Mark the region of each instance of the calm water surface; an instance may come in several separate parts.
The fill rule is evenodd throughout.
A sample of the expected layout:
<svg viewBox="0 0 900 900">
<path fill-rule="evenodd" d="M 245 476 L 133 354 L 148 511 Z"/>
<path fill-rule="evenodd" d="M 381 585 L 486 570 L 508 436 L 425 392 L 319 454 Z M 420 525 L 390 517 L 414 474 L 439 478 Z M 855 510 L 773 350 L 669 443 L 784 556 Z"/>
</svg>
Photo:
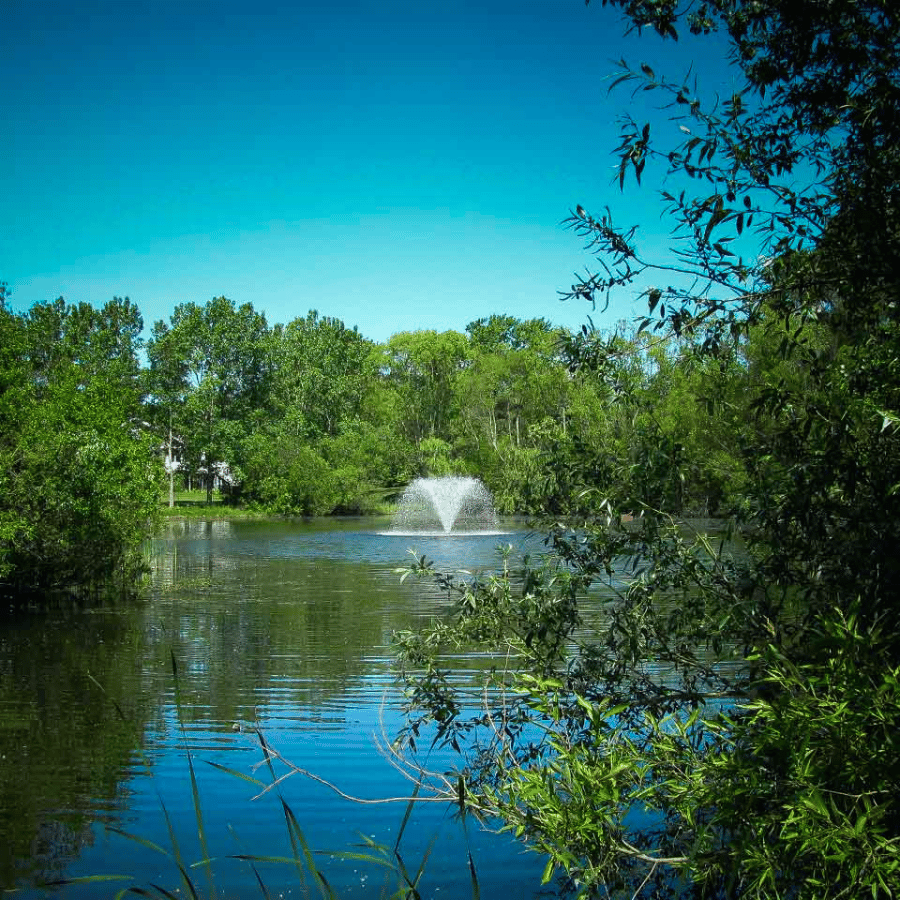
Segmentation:
<svg viewBox="0 0 900 900">
<path fill-rule="evenodd" d="M 292 853 L 276 792 L 253 801 L 254 785 L 217 767 L 268 780 L 253 731 L 257 727 L 284 757 L 360 798 L 407 796 L 411 790 L 375 746 L 376 733 L 395 734 L 401 724 L 400 697 L 391 668 L 391 634 L 445 614 L 447 602 L 428 581 L 400 580 L 394 569 L 407 563 L 411 546 L 446 570 L 495 568 L 498 542 L 539 553 L 541 539 L 520 530 L 505 536 L 416 538 L 379 533 L 388 524 L 367 519 L 303 523 L 256 521 L 171 521 L 151 547 L 152 583 L 145 601 L 130 606 L 19 614 L 3 623 L 0 644 L 0 883 L 19 897 L 114 897 L 124 886 L 157 884 L 183 897 L 176 864 L 148 844 L 172 850 L 167 814 L 186 866 L 201 859 L 186 748 L 194 763 L 215 886 L 200 867 L 191 874 L 204 895 L 234 898 L 263 896 L 248 863 L 226 857 L 241 854 L 283 856 Z M 390 846 L 404 817 L 404 805 L 355 805 L 299 774 L 279 785 L 322 869 L 340 897 L 379 897 L 386 875 L 370 865 L 335 857 L 369 839 Z M 422 897 L 468 897 L 471 893 L 463 831 L 444 806 L 417 805 L 403 837 L 401 854 L 413 873 L 434 841 L 422 886 Z M 483 832 L 470 823 L 470 835 L 482 896 L 538 893 L 542 861 L 508 839 Z M 257 866 L 272 897 L 306 896 L 296 869 L 270 861 Z M 96 874 L 129 876 L 129 881 L 40 888 L 44 881 Z M 451 757 L 431 756 L 429 766 L 449 769 Z M 460 662 L 475 671 L 478 659 Z"/>
</svg>

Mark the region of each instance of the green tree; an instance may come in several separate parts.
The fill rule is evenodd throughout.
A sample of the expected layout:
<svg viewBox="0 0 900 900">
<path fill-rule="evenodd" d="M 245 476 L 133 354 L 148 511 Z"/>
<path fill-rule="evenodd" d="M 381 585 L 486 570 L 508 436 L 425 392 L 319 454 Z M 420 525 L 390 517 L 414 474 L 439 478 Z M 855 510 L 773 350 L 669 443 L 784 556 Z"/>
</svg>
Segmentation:
<svg viewBox="0 0 900 900">
<path fill-rule="evenodd" d="M 242 498 L 260 503 L 280 513 L 310 515 L 337 512 L 358 512 L 369 509 L 380 476 L 382 453 L 373 451 L 369 462 L 361 448 L 380 451 L 380 444 L 370 441 L 370 431 L 361 419 L 376 372 L 371 343 L 338 319 L 320 315 L 314 309 L 307 314 L 273 330 L 268 346 L 272 371 L 266 420 L 241 442 Z"/>
<path fill-rule="evenodd" d="M 541 318 L 523 320 L 510 315 L 492 314 L 469 323 L 466 327 L 472 346 L 482 351 L 493 352 L 502 348 L 514 350 L 531 350 L 549 359 L 557 359 L 560 345 L 560 340 L 564 333 L 561 329 L 555 328 L 548 320 Z"/>
<path fill-rule="evenodd" d="M 347 328 L 341 320 L 327 316 L 321 317 L 317 311 L 311 310 L 304 319 L 298 318 L 277 331 L 273 343 L 273 353 L 276 361 L 273 397 L 277 413 L 294 422 L 297 436 L 312 437 L 337 434 L 343 422 L 360 414 L 362 401 L 368 383 L 374 376 L 374 364 L 371 358 L 371 344 L 354 328 Z"/>
<path fill-rule="evenodd" d="M 0 448 L 2 495 L 0 499 L 0 577 L 7 590 L 19 593 L 65 589 L 79 593 L 99 591 L 112 584 L 124 589 L 132 588 L 143 567 L 140 548 L 154 520 L 159 471 L 154 442 L 141 423 L 139 363 L 141 316 L 132 303 L 116 299 L 98 311 L 87 305 L 39 304 L 22 318 L 0 309 L 0 326 L 4 331 L 0 409 L 4 435 Z"/>
<path fill-rule="evenodd" d="M 217 297 L 201 306 L 191 302 L 177 306 L 168 323 L 156 322 L 148 351 L 151 362 L 151 371 L 159 374 L 159 397 L 173 411 L 183 391 L 184 401 L 180 408 L 179 425 L 188 463 L 203 474 L 210 503 L 216 474 L 225 465 L 238 478 L 241 441 L 253 430 L 268 400 L 271 366 L 269 347 L 269 330 L 264 316 L 247 303 L 237 307 L 229 298 Z"/>
<path fill-rule="evenodd" d="M 165 466 L 168 484 L 168 506 L 173 509 L 175 502 L 175 474 L 182 465 L 179 459 L 182 439 L 179 435 L 182 427 L 185 401 L 188 393 L 188 351 L 184 344 L 184 331 L 170 330 L 164 322 L 158 320 L 152 328 L 148 349 L 149 368 L 146 374 L 148 393 L 147 411 L 165 446 Z"/>
<path fill-rule="evenodd" d="M 6 283 L 0 281 L 0 497 L 8 496 L 15 471 L 15 463 L 23 419 L 33 400 L 34 387 L 27 368 L 27 338 L 22 320 L 7 308 L 8 289 Z M 21 510 L 6 502 L 0 501 L 0 584 L 5 581 L 13 567 L 8 554 L 17 537 L 29 527 Z"/>
<path fill-rule="evenodd" d="M 439 333 L 432 330 L 394 334 L 384 347 L 379 361 L 382 374 L 395 388 L 400 396 L 402 420 L 401 424 L 408 439 L 416 443 L 426 438 L 450 439 L 454 413 L 454 391 L 458 375 L 467 363 L 469 350 L 466 336 L 454 331 Z"/>
<path fill-rule="evenodd" d="M 641 500 L 655 494 L 653 467 L 639 465 L 621 487 L 605 485 L 594 494 L 594 514 L 551 531 L 552 546 L 564 563 L 448 587 L 460 593 L 454 620 L 401 639 L 401 656 L 412 685 L 409 742 L 428 736 L 470 752 L 455 793 L 481 814 L 493 815 L 548 856 L 547 878 L 560 868 L 584 896 L 791 897 L 895 896 L 898 882 L 900 735 L 900 566 L 895 549 L 900 533 L 900 317 L 896 301 L 900 226 L 900 19 L 894 5 L 880 0 L 716 0 L 684 9 L 666 0 L 618 3 L 632 24 L 672 37 L 683 20 L 695 34 L 721 28 L 745 82 L 733 96 L 711 109 L 691 82 L 658 78 L 652 67 L 622 68 L 620 82 L 658 93 L 684 135 L 680 146 L 656 146 L 654 126 L 624 119 L 617 180 L 667 177 L 663 198 L 681 242 L 675 261 L 642 256 L 635 230 L 577 206 L 569 223 L 604 261 L 602 270 L 577 284 L 572 295 L 590 300 L 634 283 L 650 306 L 642 327 L 671 344 L 681 337 L 711 377 L 724 361 L 722 397 L 706 394 L 720 412 L 723 400 L 744 411 L 735 436 L 743 480 L 734 507 L 747 549 L 734 553 Z M 669 438 L 683 447 L 670 469 L 683 470 L 689 415 L 667 413 L 665 401 L 699 394 L 673 352 L 657 359 L 644 405 L 660 428 L 639 435 L 638 448 L 666 453 Z M 516 661 L 515 673 L 492 672 L 493 690 L 478 691 L 487 706 L 472 716 L 440 653 L 473 644 Z M 614 340 L 585 333 L 575 361 L 605 376 L 619 347 Z M 603 584 L 608 595 L 598 620 L 584 615 L 583 596 Z M 642 287 L 657 276 L 665 287 Z M 627 524 L 621 512 L 641 513 Z"/>
<path fill-rule="evenodd" d="M 332 469 L 317 448 L 306 440 L 298 439 L 288 424 L 281 422 L 256 430 L 243 440 L 245 495 L 276 513 L 286 515 L 322 515 L 333 512 L 339 503 L 339 491 Z"/>
<path fill-rule="evenodd" d="M 120 390 L 127 392 L 132 400 L 139 399 L 141 390 L 139 352 L 142 347 L 141 335 L 143 319 L 136 305 L 129 300 L 116 297 L 98 310 L 86 303 L 67 304 L 62 297 L 51 303 L 36 303 L 26 314 L 28 341 L 28 357 L 38 385 L 49 383 L 59 369 L 65 369 L 76 373 L 82 386 L 99 377 Z"/>
<path fill-rule="evenodd" d="M 466 328 L 471 344 L 471 363 L 457 376 L 456 390 L 460 432 L 456 439 L 459 452 L 488 483 L 500 510 L 508 512 L 534 512 L 553 491 L 540 474 L 549 467 L 543 447 L 548 430 L 566 435 L 568 410 L 573 385 L 560 356 L 561 342 L 566 334 L 543 319 L 523 320 L 510 316 L 495 315 L 470 323 Z"/>
</svg>

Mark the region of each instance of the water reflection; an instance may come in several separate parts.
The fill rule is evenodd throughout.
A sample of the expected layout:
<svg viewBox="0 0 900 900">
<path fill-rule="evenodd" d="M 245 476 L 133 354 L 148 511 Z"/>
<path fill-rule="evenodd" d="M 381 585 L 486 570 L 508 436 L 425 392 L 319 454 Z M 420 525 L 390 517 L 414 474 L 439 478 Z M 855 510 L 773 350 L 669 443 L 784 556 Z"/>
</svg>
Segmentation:
<svg viewBox="0 0 900 900">
<path fill-rule="evenodd" d="M 138 747 L 148 714 L 148 699 L 131 687 L 142 664 L 145 643 L 136 610 L 109 611 L 101 608 L 79 613 L 63 611 L 20 613 L 5 621 L 0 642 L 0 883 L 8 889 L 21 878 L 49 879 L 61 876 L 71 858 L 95 842 L 92 824 L 123 805 L 122 785 L 131 773 L 134 750 Z M 116 704 L 128 721 L 115 714 Z"/>
<path fill-rule="evenodd" d="M 182 853 L 191 860 L 200 859 L 185 752 L 193 754 L 213 856 L 225 857 L 238 851 L 229 824 L 250 853 L 291 854 L 275 794 L 251 803 L 252 787 L 207 763 L 250 774 L 259 756 L 252 730 L 257 725 L 286 757 L 360 797 L 408 794 L 410 788 L 377 752 L 372 734 L 400 728 L 400 700 L 391 669 L 390 635 L 445 613 L 448 601 L 430 582 L 400 581 L 394 569 L 408 563 L 410 547 L 445 569 L 485 570 L 497 565 L 497 538 L 409 538 L 377 534 L 383 523 L 353 520 L 308 523 L 186 520 L 170 522 L 148 551 L 153 577 L 146 599 L 130 607 L 25 616 L 7 625 L 0 646 L 0 870 L 4 886 L 23 885 L 25 896 L 43 896 L 33 885 L 41 878 L 125 871 L 141 886 L 153 881 L 175 887 L 178 875 L 171 863 L 142 845 L 103 829 L 103 823 L 117 824 L 147 840 L 170 846 L 160 797 L 179 829 Z M 338 800 L 322 786 L 293 777 L 282 789 L 314 848 L 344 849 L 362 833 L 390 842 L 404 810 L 357 806 Z M 448 896 L 469 892 L 463 838 L 441 807 L 418 810 L 408 837 L 410 859 L 440 830 L 442 843 L 429 865 L 430 890 Z M 521 894 L 538 882 L 539 860 L 520 860 L 518 848 L 486 836 L 479 861 L 484 890 L 494 871 L 499 884 L 510 885 L 510 866 L 521 870 Z M 378 896 L 375 877 L 329 859 L 328 874 L 343 896 Z M 259 893 L 247 865 L 223 862 L 217 876 L 228 897 Z M 296 889 L 296 873 L 276 868 L 267 874 L 269 891 Z M 540 542 L 521 532 L 512 536 L 517 543 L 539 550 Z M 96 889 L 68 887 L 64 896 L 98 896 Z M 177 709 L 172 660 L 177 664 L 180 705 Z M 461 659 L 473 672 L 486 661 Z"/>
</svg>

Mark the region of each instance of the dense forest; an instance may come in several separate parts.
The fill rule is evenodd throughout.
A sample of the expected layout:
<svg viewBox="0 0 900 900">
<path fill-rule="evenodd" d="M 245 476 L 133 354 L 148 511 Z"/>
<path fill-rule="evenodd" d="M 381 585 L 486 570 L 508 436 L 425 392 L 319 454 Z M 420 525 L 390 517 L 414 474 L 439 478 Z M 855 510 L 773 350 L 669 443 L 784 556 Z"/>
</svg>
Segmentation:
<svg viewBox="0 0 900 900">
<path fill-rule="evenodd" d="M 418 475 L 471 474 L 483 478 L 503 513 L 571 513 L 583 506 L 583 492 L 635 483 L 636 501 L 677 511 L 719 512 L 737 498 L 742 480 L 738 423 L 747 418 L 740 402 L 747 384 L 772 374 L 774 335 L 761 327 L 728 356 L 705 361 L 687 339 L 660 341 L 623 324 L 606 336 L 617 349 L 601 366 L 584 366 L 582 348 L 601 336 L 587 326 L 575 335 L 542 319 L 524 320 L 497 314 L 468 324 L 464 333 L 423 331 L 396 334 L 380 345 L 337 319 L 311 312 L 286 324 L 269 325 L 261 312 L 223 297 L 177 306 L 168 320 L 154 323 L 145 342 L 141 312 L 129 299 L 112 298 L 102 309 L 58 299 L 15 315 L 4 298 L 2 308 L 2 498 L 0 579 L 22 588 L 94 587 L 113 578 L 124 584 L 139 570 L 139 547 L 168 488 L 201 487 L 234 503 L 289 516 L 372 512 Z M 724 390 L 734 399 L 726 408 L 710 401 Z"/>
</svg>

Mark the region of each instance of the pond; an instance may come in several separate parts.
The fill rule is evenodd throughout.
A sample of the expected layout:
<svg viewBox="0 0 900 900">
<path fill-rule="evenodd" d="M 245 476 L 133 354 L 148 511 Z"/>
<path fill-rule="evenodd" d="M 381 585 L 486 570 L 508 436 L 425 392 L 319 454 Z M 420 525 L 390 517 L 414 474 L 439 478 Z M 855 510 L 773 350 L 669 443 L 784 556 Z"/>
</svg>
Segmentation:
<svg viewBox="0 0 900 900">
<path fill-rule="evenodd" d="M 367 519 L 312 522 L 171 520 L 150 547 L 151 585 L 140 603 L 15 614 L 4 623 L 0 645 L 0 882 L 21 897 L 113 897 L 125 887 L 159 885 L 178 897 L 188 894 L 173 857 L 173 837 L 186 868 L 210 855 L 215 863 L 187 870 L 201 895 L 236 898 L 264 896 L 252 867 L 238 856 L 291 857 L 293 852 L 278 791 L 260 792 L 246 777 L 269 781 L 255 729 L 286 759 L 357 798 L 409 797 L 412 788 L 377 747 L 376 735 L 394 736 L 402 723 L 400 694 L 392 669 L 391 635 L 445 614 L 449 603 L 431 582 L 399 578 L 395 570 L 409 561 L 412 546 L 445 570 L 494 568 L 497 544 L 511 542 L 517 552 L 541 552 L 541 538 L 513 525 L 510 535 L 413 538 L 383 533 L 389 523 Z M 278 786 L 329 884 L 341 898 L 391 895 L 397 876 L 372 864 L 341 857 L 371 842 L 393 848 L 407 804 L 362 804 L 343 799 L 328 787 L 299 773 Z M 471 897 L 466 833 L 445 804 L 416 804 L 399 845 L 403 862 L 413 874 L 426 856 L 421 897 Z M 540 889 L 541 860 L 507 837 L 486 832 L 470 821 L 467 833 L 482 895 L 534 896 Z M 271 897 L 306 897 L 298 869 L 282 862 L 262 861 L 255 866 Z M 91 875 L 121 876 L 127 880 L 45 887 L 47 882 Z M 194 766 L 206 848 L 200 845 L 189 764 Z M 432 753 L 427 765 L 439 771 L 451 767 L 451 758 Z M 460 658 L 459 665 L 476 670 L 480 660 Z"/>
</svg>

